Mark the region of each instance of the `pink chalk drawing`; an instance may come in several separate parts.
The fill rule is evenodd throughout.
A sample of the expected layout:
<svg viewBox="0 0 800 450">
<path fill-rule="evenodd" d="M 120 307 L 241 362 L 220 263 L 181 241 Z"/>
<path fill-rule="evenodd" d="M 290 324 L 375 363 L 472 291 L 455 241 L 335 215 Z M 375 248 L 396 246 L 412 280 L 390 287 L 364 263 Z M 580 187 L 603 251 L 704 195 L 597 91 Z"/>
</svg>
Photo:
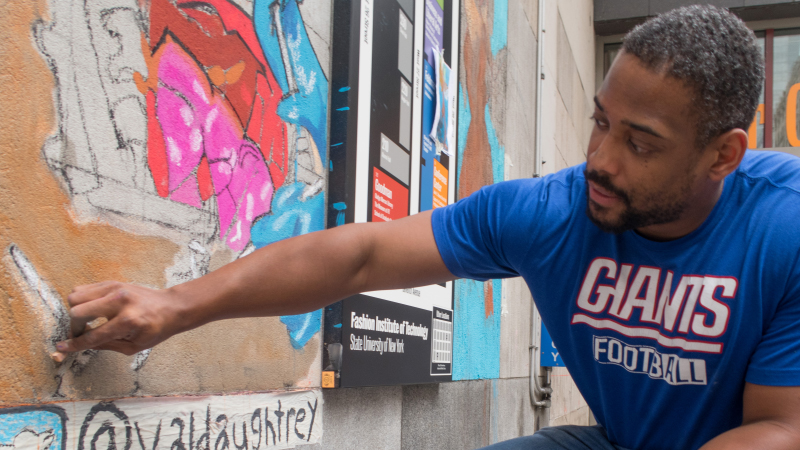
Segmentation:
<svg viewBox="0 0 800 450">
<path fill-rule="evenodd" d="M 155 54 L 159 81 L 155 96 L 156 114 L 165 146 L 167 161 L 169 199 L 199 208 L 209 195 L 203 190 L 210 178 L 217 204 L 220 237 L 234 250 L 243 250 L 250 240 L 250 229 L 255 219 L 269 212 L 274 188 L 266 163 L 259 149 L 244 136 L 244 131 L 230 103 L 210 84 L 206 75 L 191 56 L 179 45 L 168 38 Z"/>
</svg>

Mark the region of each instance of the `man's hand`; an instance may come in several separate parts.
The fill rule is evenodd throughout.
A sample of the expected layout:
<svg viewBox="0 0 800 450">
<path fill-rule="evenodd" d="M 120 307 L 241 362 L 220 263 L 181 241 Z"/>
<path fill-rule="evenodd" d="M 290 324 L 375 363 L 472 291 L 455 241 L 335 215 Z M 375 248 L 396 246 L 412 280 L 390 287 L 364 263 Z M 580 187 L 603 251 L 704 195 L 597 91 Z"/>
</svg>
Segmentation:
<svg viewBox="0 0 800 450">
<path fill-rule="evenodd" d="M 102 317 L 108 318 L 107 322 L 57 346 L 58 352 L 74 352 L 90 349 L 114 350 L 130 355 L 153 346 L 174 335 L 216 320 L 241 317 L 274 316 L 306 313 L 360 292 L 430 285 L 454 279 L 442 260 L 433 236 L 430 211 L 395 221 L 383 223 L 352 224 L 300 236 L 271 244 L 231 263 L 205 276 L 165 290 L 159 290 L 128 284 L 109 282 L 77 287 L 68 298 L 74 328 L 80 330 L 91 320 Z"/>
<path fill-rule="evenodd" d="M 181 299 L 168 290 L 157 290 L 135 285 L 108 281 L 89 285 L 79 286 L 75 288 L 68 298 L 73 329 L 73 339 L 57 344 L 57 351 L 62 352 L 72 352 L 88 349 L 111 350 L 131 355 L 160 343 L 181 330 Z M 108 322 L 98 327 L 89 329 L 82 333 L 86 324 L 98 318 L 106 318 Z"/>
<path fill-rule="evenodd" d="M 711 450 L 724 449 L 729 450 L 746 449 L 795 450 L 800 449 L 800 387 L 765 386 L 746 383 L 744 394 L 743 422 L 741 426 L 720 435 L 703 446 L 700 450 Z"/>
</svg>

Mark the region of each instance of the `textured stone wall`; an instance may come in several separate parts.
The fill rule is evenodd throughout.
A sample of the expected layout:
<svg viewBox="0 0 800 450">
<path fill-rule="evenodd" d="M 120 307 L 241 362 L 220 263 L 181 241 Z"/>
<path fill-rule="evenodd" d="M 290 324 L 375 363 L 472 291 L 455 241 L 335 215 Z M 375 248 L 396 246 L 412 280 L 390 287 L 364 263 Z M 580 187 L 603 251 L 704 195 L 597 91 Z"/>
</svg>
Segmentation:
<svg viewBox="0 0 800 450">
<path fill-rule="evenodd" d="M 546 35 L 544 56 L 545 78 L 543 85 L 543 108 L 542 123 L 543 173 L 550 173 L 584 162 L 593 123 L 589 118 L 593 111 L 593 98 L 595 94 L 595 51 L 593 26 L 593 2 L 589 0 L 571 1 L 555 0 L 547 2 L 545 16 Z M 565 368 L 555 368 L 552 374 L 553 396 L 549 419 L 551 425 L 577 424 L 586 425 L 594 422 L 593 416 Z"/>
<path fill-rule="evenodd" d="M 457 198 L 464 198 L 484 186 L 504 180 L 506 105 L 506 78 L 508 55 L 508 0 L 481 1 L 464 0 L 462 4 L 459 85 Z M 502 283 L 498 280 L 483 282 L 460 280 L 455 283 L 454 380 L 497 378 L 500 374 L 500 319 L 502 292 Z"/>
</svg>

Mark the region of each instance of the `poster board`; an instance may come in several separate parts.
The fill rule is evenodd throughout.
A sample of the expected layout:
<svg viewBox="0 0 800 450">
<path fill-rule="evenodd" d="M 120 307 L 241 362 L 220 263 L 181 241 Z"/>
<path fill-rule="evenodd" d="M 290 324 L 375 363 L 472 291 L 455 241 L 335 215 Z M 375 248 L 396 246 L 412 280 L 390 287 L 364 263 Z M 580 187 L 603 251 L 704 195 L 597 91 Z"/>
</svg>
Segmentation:
<svg viewBox="0 0 800 450">
<path fill-rule="evenodd" d="M 332 54 L 328 228 L 350 223 L 390 221 L 452 203 L 455 197 L 459 0 L 378 0 L 338 1 L 334 3 Z M 323 359 L 323 387 L 407 384 L 447 381 L 452 379 L 453 307 L 453 282 L 409 289 L 369 292 L 354 296 L 326 308 Z"/>
<path fill-rule="evenodd" d="M 544 367 L 565 367 L 562 359 L 560 353 L 543 323 L 541 325 L 541 332 L 540 365 Z"/>
</svg>

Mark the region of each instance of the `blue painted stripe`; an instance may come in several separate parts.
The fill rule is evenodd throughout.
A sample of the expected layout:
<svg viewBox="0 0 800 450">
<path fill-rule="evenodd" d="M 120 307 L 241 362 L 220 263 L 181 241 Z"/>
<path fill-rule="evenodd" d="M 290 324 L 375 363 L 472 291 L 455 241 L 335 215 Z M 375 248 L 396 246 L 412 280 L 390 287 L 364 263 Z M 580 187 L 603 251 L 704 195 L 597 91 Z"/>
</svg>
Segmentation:
<svg viewBox="0 0 800 450">
<path fill-rule="evenodd" d="M 491 45 L 492 55 L 496 56 L 501 49 L 507 46 L 508 9 L 508 0 L 494 0 L 493 29 L 491 37 Z"/>
</svg>

